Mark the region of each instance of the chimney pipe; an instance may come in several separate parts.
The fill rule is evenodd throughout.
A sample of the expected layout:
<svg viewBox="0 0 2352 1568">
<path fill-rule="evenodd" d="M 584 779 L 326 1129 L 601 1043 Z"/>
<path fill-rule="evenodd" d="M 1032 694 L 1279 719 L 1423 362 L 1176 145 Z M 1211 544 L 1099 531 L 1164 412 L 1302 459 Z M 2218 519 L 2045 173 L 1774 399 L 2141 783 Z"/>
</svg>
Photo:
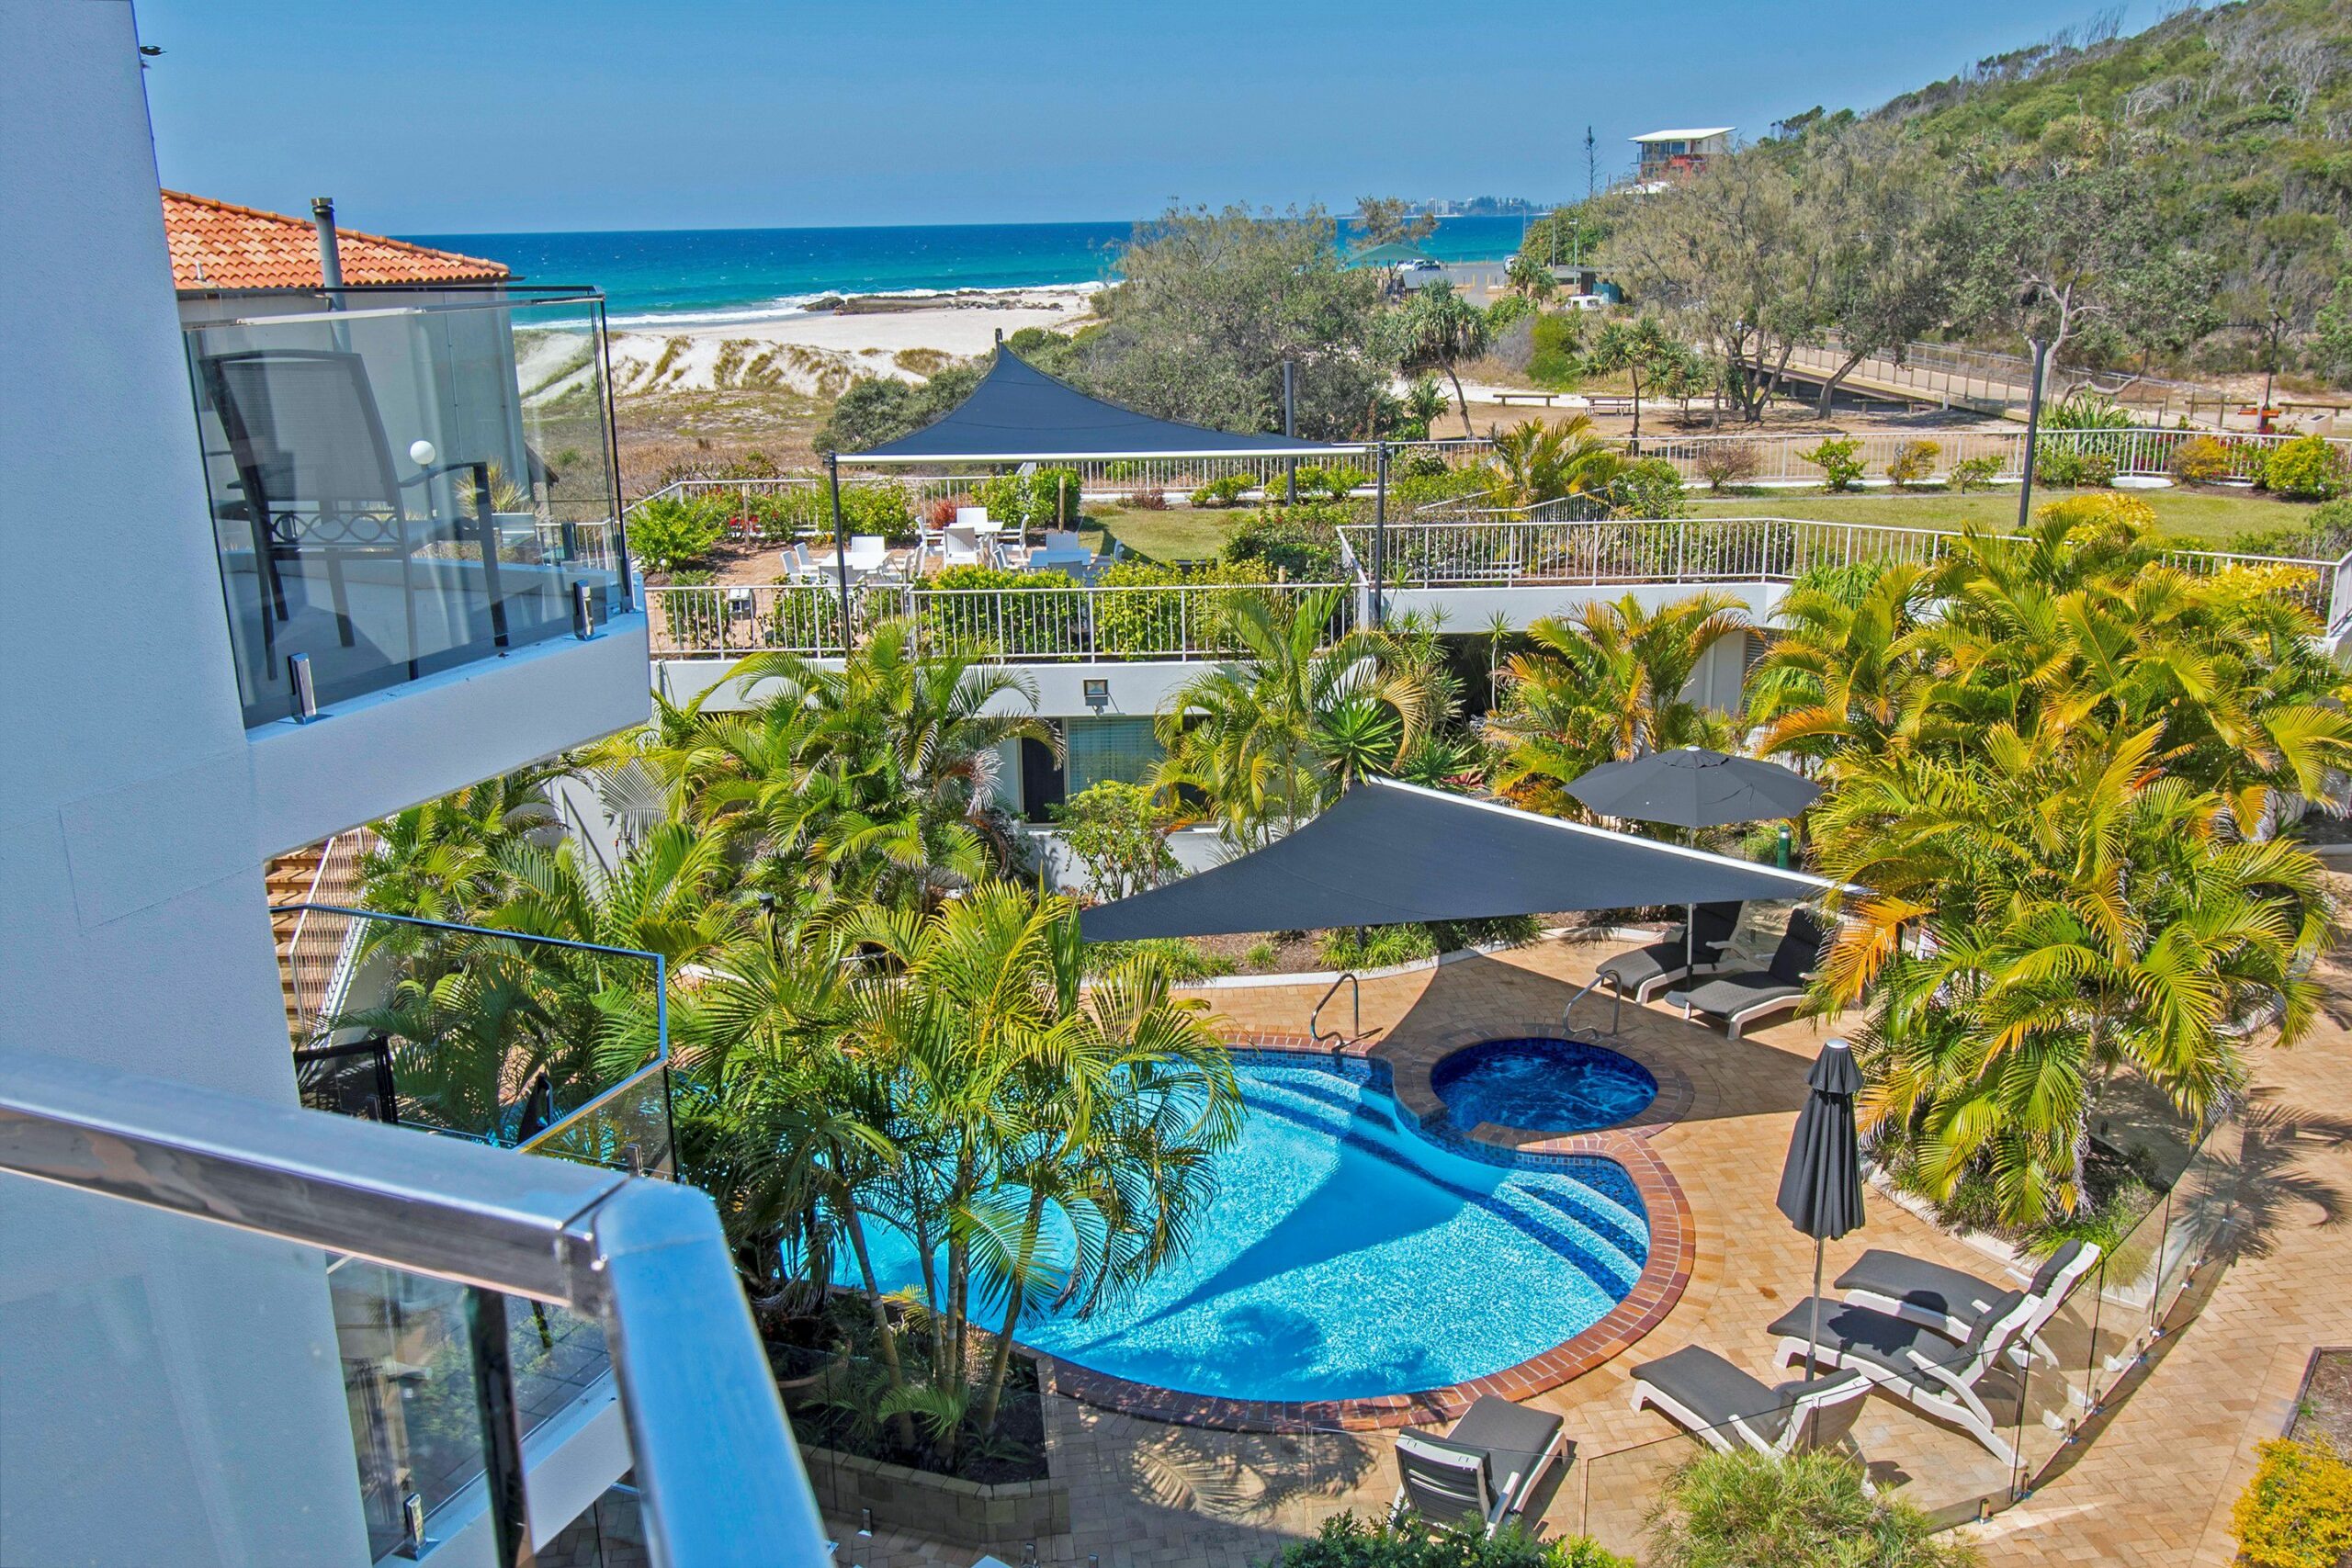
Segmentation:
<svg viewBox="0 0 2352 1568">
<path fill-rule="evenodd" d="M 340 264 L 334 199 L 330 197 L 312 197 L 311 209 L 318 239 L 318 246 L 323 288 L 336 297 L 332 302 L 339 305 L 343 278 Z"/>
</svg>

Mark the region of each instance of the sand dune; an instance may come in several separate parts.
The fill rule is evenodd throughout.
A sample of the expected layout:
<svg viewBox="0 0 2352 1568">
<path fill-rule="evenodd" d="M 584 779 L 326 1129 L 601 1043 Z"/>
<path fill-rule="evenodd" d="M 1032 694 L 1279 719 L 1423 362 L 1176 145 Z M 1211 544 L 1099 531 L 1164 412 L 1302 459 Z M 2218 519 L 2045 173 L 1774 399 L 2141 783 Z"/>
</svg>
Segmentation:
<svg viewBox="0 0 2352 1568">
<path fill-rule="evenodd" d="M 1071 331 L 1087 319 L 1092 285 L 869 298 L 854 310 L 794 313 L 765 319 L 665 326 L 637 324 L 614 329 L 611 347 L 616 390 L 624 395 L 736 388 L 771 388 L 832 396 L 856 374 L 875 374 L 920 381 L 947 359 L 984 353 L 1000 331 L 1007 334 L 1032 326 Z"/>
</svg>

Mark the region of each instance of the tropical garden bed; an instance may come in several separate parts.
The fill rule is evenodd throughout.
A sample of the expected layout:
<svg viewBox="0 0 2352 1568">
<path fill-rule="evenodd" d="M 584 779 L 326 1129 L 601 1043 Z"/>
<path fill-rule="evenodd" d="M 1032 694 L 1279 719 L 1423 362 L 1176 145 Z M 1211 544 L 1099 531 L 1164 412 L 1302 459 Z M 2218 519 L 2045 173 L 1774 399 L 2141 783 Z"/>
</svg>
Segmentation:
<svg viewBox="0 0 2352 1568">
<path fill-rule="evenodd" d="M 2291 1440 L 2307 1442 L 2324 1438 L 2340 1453 L 2352 1454 L 2352 1348 L 2322 1348 L 2313 1352 L 2305 1382 L 2285 1435 Z"/>
</svg>

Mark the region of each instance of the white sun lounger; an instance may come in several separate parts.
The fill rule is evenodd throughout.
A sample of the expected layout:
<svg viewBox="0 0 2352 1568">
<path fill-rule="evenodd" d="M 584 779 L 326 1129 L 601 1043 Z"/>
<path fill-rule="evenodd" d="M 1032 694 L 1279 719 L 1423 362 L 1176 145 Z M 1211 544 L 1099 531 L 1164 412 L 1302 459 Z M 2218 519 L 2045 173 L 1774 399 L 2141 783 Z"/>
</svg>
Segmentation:
<svg viewBox="0 0 2352 1568">
<path fill-rule="evenodd" d="M 1779 1364 L 1784 1367 L 1805 1362 L 1809 1352 L 1816 1364 L 1861 1372 L 1876 1388 L 1923 1413 L 1964 1429 L 2004 1463 L 2016 1464 L 2017 1450 L 2000 1430 L 1976 1387 L 2015 1343 L 2035 1303 L 2022 1292 L 2012 1291 L 1989 1303 L 1971 1335 L 1958 1344 L 1920 1323 L 1868 1308 L 1826 1301 L 1820 1303 L 1820 1343 L 1810 1346 L 1813 1299 L 1802 1302 L 1770 1325 L 1767 1332 L 1780 1337 Z"/>
<path fill-rule="evenodd" d="M 1692 1345 L 1634 1370 L 1632 1408 L 1654 1407 L 1715 1449 L 1727 1453 L 1743 1447 L 1774 1457 L 1846 1444 L 1871 1383 L 1863 1373 L 1851 1370 L 1808 1381 L 1766 1384 L 1708 1348 Z"/>
<path fill-rule="evenodd" d="M 1410 1511 L 1433 1523 L 1449 1524 L 1476 1517 L 1489 1536 L 1510 1517 L 1523 1509 L 1537 1481 L 1560 1456 L 1564 1440 L 1562 1416 L 1520 1407 L 1494 1395 L 1482 1395 L 1443 1436 L 1410 1427 L 1400 1433 L 1395 1445 L 1401 1483 L 1391 1509 L 1392 1522 Z"/>
</svg>

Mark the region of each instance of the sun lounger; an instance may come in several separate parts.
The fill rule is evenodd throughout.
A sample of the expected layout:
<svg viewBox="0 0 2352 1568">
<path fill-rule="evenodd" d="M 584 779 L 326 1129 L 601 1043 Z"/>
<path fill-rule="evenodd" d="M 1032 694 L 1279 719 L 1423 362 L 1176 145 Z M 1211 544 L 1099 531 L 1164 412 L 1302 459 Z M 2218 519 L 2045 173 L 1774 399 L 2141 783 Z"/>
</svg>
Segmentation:
<svg viewBox="0 0 2352 1568">
<path fill-rule="evenodd" d="M 1651 1405 L 1717 1450 L 1730 1453 L 1741 1446 L 1772 1456 L 1845 1445 L 1871 1383 L 1860 1371 L 1840 1371 L 1823 1378 L 1771 1385 L 1756 1378 L 1711 1349 L 1694 1344 L 1634 1370 L 1633 1409 Z"/>
<path fill-rule="evenodd" d="M 1560 1456 L 1564 1443 L 1562 1418 L 1487 1395 L 1480 1397 L 1443 1436 L 1409 1427 L 1398 1435 L 1396 1449 L 1401 1483 L 1392 1506 L 1392 1521 L 1410 1511 L 1433 1523 L 1450 1524 L 1475 1516 L 1490 1536 L 1505 1519 L 1523 1508 L 1538 1480 Z"/>
<path fill-rule="evenodd" d="M 1657 942 L 1615 955 L 1600 964 L 1593 980 L 1573 997 L 1561 1015 L 1564 1028 L 1577 1001 L 1592 990 L 1606 986 L 1616 999 L 1610 1033 L 1618 1033 L 1623 1001 L 1628 995 L 1644 1003 L 1655 990 L 1702 969 L 1716 966 L 1736 930 L 1745 905 L 1735 901 L 1697 906 L 1695 933 L 1683 922 L 1671 927 Z"/>
<path fill-rule="evenodd" d="M 1847 1303 L 1913 1321 L 1959 1340 L 1966 1338 L 2007 1290 L 1960 1270 L 1890 1250 L 1872 1248 L 1835 1280 Z M 2023 1289 L 2034 1304 L 2017 1337 L 2046 1361 L 2055 1359 L 2040 1335 L 2076 1286 L 2098 1262 L 2101 1250 L 2094 1242 L 2068 1241 L 2043 1261 Z"/>
<path fill-rule="evenodd" d="M 1977 1385 L 2014 1345 L 2035 1303 L 2024 1292 L 2011 1291 L 1990 1302 L 1969 1336 L 1958 1343 L 1918 1323 L 1869 1308 L 1822 1301 L 1819 1344 L 1810 1349 L 1815 1364 L 1860 1371 L 1878 1389 L 1931 1416 L 1961 1427 L 2005 1463 L 2015 1464 L 2017 1456 L 1977 1391 Z M 1809 1297 L 1772 1324 L 1767 1332 L 1780 1337 L 1779 1363 L 1784 1368 L 1807 1359 L 1814 1303 Z"/>
<path fill-rule="evenodd" d="M 1769 1014 L 1792 1010 L 1804 999 L 1826 942 L 1826 934 L 1816 919 L 1801 908 L 1792 913 L 1786 931 L 1765 968 L 1721 974 L 1686 991 L 1669 994 L 1668 1000 L 1724 1021 L 1728 1037 L 1736 1039 L 1748 1021 Z"/>
</svg>

